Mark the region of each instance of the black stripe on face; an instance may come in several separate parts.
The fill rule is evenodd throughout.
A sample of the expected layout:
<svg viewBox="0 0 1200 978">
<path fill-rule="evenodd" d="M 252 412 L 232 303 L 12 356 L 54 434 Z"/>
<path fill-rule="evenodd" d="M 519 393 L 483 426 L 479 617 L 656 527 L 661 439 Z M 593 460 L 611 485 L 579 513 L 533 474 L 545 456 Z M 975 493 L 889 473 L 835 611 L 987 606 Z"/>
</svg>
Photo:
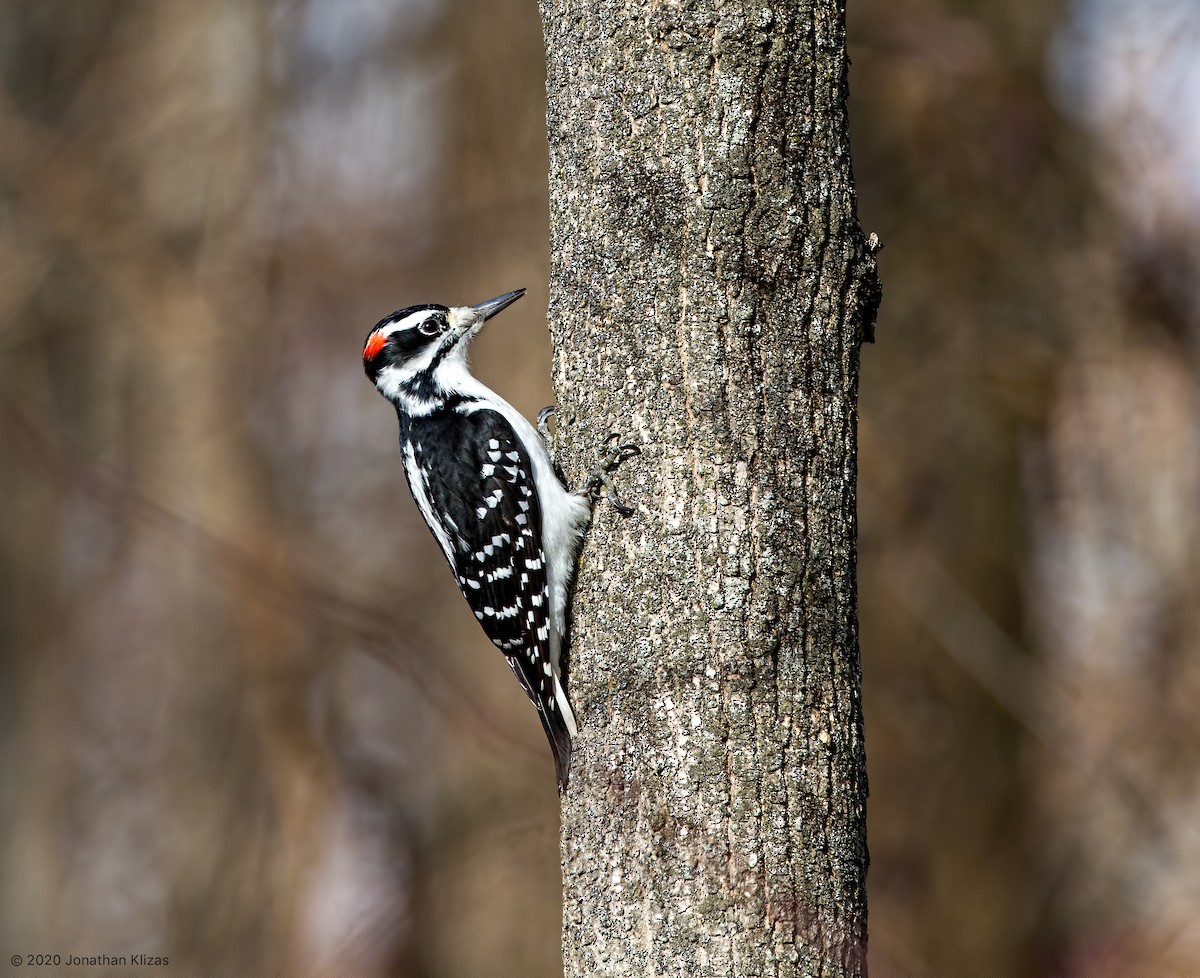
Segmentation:
<svg viewBox="0 0 1200 978">
<path fill-rule="evenodd" d="M 370 359 L 364 359 L 364 368 L 369 378 L 374 381 L 380 371 L 389 366 L 402 366 L 440 342 L 449 326 L 447 307 L 434 304 L 425 304 L 401 309 L 379 321 L 368 336 L 365 349 L 378 345 L 378 349 Z M 422 312 L 428 313 L 401 329 L 395 328 L 398 324 Z M 371 342 L 374 336 L 387 336 L 382 345 Z M 422 332 L 422 327 L 438 326 L 437 332 L 432 333 Z M 437 359 L 444 355 L 439 353 Z"/>
</svg>

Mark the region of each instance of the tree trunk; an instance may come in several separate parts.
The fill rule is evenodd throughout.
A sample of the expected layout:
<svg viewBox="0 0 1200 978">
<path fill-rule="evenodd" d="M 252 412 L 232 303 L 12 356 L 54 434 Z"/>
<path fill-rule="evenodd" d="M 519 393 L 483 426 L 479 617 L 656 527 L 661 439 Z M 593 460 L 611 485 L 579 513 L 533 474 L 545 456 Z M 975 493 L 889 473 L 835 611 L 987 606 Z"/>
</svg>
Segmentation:
<svg viewBox="0 0 1200 978">
<path fill-rule="evenodd" d="M 548 59 L 552 243 L 551 318 L 560 431 L 569 473 L 586 472 L 605 433 L 618 430 L 644 448 L 616 477 L 637 513 L 627 521 L 601 506 L 579 571 L 569 689 L 581 722 L 572 784 L 563 803 L 564 953 L 567 975 L 861 975 L 865 970 L 865 776 L 857 640 L 855 552 L 856 401 L 860 342 L 870 332 L 879 295 L 873 257 L 857 223 L 847 135 L 844 9 L 837 0 L 743 3 L 541 0 Z"/>
</svg>

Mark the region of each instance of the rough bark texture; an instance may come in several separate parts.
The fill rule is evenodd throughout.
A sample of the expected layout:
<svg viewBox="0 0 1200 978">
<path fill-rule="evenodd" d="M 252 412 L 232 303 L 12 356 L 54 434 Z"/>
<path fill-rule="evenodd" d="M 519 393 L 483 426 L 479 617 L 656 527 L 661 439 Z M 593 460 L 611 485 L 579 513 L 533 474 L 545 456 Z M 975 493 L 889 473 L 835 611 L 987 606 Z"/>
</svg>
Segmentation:
<svg viewBox="0 0 1200 978">
<path fill-rule="evenodd" d="M 638 513 L 626 521 L 602 507 L 583 558 L 576 598 L 570 691 L 582 724 L 572 783 L 563 805 L 564 951 L 567 975 L 860 975 L 865 969 L 865 777 L 857 647 L 855 551 L 856 399 L 860 340 L 869 332 L 878 298 L 874 262 L 857 222 L 847 132 L 844 12 L 842 2 L 598 2 L 585 5 L 541 0 L 548 56 L 552 240 L 551 318 L 560 427 L 568 471 L 580 475 L 607 431 L 622 431 L 644 447 L 617 479 Z"/>
</svg>

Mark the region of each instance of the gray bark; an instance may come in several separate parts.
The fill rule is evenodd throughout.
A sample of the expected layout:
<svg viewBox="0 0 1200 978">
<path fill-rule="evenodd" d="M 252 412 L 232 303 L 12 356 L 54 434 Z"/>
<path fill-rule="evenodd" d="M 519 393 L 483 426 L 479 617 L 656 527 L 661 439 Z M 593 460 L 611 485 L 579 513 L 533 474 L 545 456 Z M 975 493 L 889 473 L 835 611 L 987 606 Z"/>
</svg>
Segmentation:
<svg viewBox="0 0 1200 978">
<path fill-rule="evenodd" d="M 834 0 L 759 3 L 541 0 L 548 68 L 552 243 L 551 320 L 563 461 L 576 477 L 588 469 L 606 432 L 621 431 L 644 448 L 616 477 L 638 514 L 626 520 L 600 507 L 579 573 L 569 686 L 581 726 L 571 786 L 563 802 L 564 952 L 566 975 L 851 975 L 865 972 L 866 906 L 865 776 L 857 637 L 855 555 L 856 404 L 859 345 L 871 328 L 879 296 L 873 257 L 857 223 L 847 132 L 844 9 Z"/>
</svg>

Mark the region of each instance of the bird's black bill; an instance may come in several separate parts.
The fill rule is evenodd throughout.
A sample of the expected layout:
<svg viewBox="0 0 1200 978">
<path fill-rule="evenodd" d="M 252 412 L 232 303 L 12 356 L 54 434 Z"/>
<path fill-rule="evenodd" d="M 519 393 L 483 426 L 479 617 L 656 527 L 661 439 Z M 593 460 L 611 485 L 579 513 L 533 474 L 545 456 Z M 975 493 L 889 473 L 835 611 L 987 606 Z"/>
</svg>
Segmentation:
<svg viewBox="0 0 1200 978">
<path fill-rule="evenodd" d="M 480 313 L 485 321 L 489 319 L 522 297 L 526 293 L 524 288 L 506 293 L 470 307 Z"/>
</svg>

